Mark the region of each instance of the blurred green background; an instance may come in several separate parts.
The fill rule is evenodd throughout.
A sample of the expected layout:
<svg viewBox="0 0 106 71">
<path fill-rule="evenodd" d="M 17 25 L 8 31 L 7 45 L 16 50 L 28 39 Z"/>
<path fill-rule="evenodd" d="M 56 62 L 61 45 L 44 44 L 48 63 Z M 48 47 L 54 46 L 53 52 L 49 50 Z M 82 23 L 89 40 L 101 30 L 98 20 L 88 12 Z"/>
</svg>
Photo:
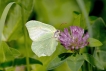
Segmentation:
<svg viewBox="0 0 106 71">
<path fill-rule="evenodd" d="M 31 44 L 32 42 L 29 36 L 25 26 L 25 23 L 30 20 L 37 20 L 52 25 L 58 29 L 63 30 L 63 29 L 73 25 L 75 26 L 79 26 L 85 29 L 85 30 L 89 30 L 88 29 L 84 15 L 77 1 L 78 0 L 0 0 L 0 20 L 3 13 L 3 11 L 8 4 L 12 2 L 15 2 L 15 4 L 13 4 L 9 10 L 7 15 L 5 21 L 2 33 L 0 33 L 0 35 L 3 35 L 4 39 L 2 39 L 2 44 L 0 47 L 0 71 L 29 71 L 26 69 L 29 69 L 31 71 L 47 71 L 46 69 L 51 60 L 53 60 L 57 55 L 61 53 L 66 52 L 66 49 L 60 45 L 59 44 L 56 50 L 52 55 L 52 56 L 45 57 L 41 57 L 39 58 L 32 52 L 31 48 Z M 94 58 L 100 59 L 101 62 L 105 68 L 106 69 L 106 46 L 106 36 L 105 38 L 106 32 L 106 23 L 105 25 L 106 19 L 106 0 L 80 0 L 84 2 L 84 6 L 87 12 L 88 17 L 90 21 L 91 26 L 93 30 L 93 37 L 94 37 L 102 42 L 104 44 L 99 48 L 95 49 L 93 53 L 91 53 L 89 48 L 86 48 L 82 49 L 82 52 L 86 52 L 90 53 L 96 57 Z M 71 71 L 71 70 L 67 65 L 66 61 L 65 63 L 61 65 L 53 70 L 49 70 L 52 71 Z M 94 68 L 94 70 L 87 70 L 84 71 L 92 71 L 96 70 L 97 71 L 104 71 Z M 0 23 L 0 27 L 1 25 L 3 23 Z M 98 56 L 97 54 L 99 54 L 99 58 Z M 88 69 L 87 67 L 86 65 L 86 69 Z M 43 65 L 40 64 L 44 63 L 43 64 Z M 61 25 L 62 23 L 62 27 Z M 82 71 L 81 69 L 80 71 Z M 102 18 L 99 18 L 100 17 Z M 37 61 L 38 60 L 40 61 Z M 18 70 L 19 69 L 21 70 Z"/>
</svg>

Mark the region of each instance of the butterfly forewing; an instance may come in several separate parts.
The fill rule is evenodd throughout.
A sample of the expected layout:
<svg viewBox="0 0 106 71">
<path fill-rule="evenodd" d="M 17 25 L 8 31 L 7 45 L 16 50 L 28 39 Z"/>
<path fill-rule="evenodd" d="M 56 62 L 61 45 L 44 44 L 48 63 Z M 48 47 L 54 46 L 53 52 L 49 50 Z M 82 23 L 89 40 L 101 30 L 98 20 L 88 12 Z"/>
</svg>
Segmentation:
<svg viewBox="0 0 106 71">
<path fill-rule="evenodd" d="M 26 23 L 26 26 L 28 30 L 30 38 L 34 41 L 38 41 L 40 37 L 41 38 L 43 35 L 54 34 L 56 30 L 53 26 L 45 24 L 41 22 L 37 21 L 30 21 Z M 51 35 L 50 37 L 52 37 Z"/>
</svg>

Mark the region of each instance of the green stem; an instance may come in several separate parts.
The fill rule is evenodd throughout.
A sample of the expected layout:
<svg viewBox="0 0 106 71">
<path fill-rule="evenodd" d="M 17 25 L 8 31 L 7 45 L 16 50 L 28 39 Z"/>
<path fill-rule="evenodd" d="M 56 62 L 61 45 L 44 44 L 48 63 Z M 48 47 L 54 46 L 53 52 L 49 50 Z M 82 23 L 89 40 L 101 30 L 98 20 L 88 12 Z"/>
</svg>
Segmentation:
<svg viewBox="0 0 106 71">
<path fill-rule="evenodd" d="M 93 37 L 92 29 L 90 23 L 87 12 L 85 7 L 84 2 L 83 0 L 76 0 L 81 10 L 83 15 L 84 15 L 86 22 L 87 28 L 88 26 L 88 31 L 90 35 L 90 37 Z M 87 63 L 88 67 L 88 71 L 92 71 L 92 69 L 93 69 L 91 65 Z M 91 53 L 93 53 L 93 49 L 91 47 Z"/>
<path fill-rule="evenodd" d="M 93 71 L 93 69 L 91 65 L 89 63 L 88 65 L 88 69 L 89 71 Z"/>
<path fill-rule="evenodd" d="M 87 28 L 88 26 L 88 31 L 90 35 L 91 38 L 92 36 L 92 29 L 90 25 L 90 23 L 86 9 L 84 4 L 83 0 L 76 0 L 81 10 L 83 15 L 84 15 L 86 22 Z"/>
<path fill-rule="evenodd" d="M 26 43 L 27 39 L 26 41 L 27 37 L 26 34 L 27 36 L 27 34 L 25 30 L 25 27 L 24 30 L 24 38 L 26 51 L 26 61 L 27 67 L 27 71 L 30 71 L 30 67 L 29 60 L 29 53 L 28 50 L 29 52 L 27 45 L 27 41 Z"/>
<path fill-rule="evenodd" d="M 24 40 L 26 51 L 26 61 L 27 71 L 30 71 L 30 67 L 29 58 L 29 53 L 27 45 L 27 34 L 25 26 L 24 16 L 24 12 L 23 8 L 24 10 L 23 5 L 21 9 L 22 13 L 22 18 L 23 28 L 24 36 Z"/>
<path fill-rule="evenodd" d="M 82 71 L 85 71 L 86 70 L 85 63 L 83 63 L 83 65 L 81 67 Z"/>
</svg>

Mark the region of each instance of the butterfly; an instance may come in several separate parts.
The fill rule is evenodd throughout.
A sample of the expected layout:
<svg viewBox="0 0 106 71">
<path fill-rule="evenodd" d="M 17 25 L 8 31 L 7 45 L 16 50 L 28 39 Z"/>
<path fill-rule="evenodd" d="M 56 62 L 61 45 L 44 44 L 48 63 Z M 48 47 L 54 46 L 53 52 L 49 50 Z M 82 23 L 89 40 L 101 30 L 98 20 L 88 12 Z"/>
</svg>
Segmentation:
<svg viewBox="0 0 106 71">
<path fill-rule="evenodd" d="M 50 56 L 56 49 L 57 44 L 58 46 L 58 41 L 57 41 L 59 37 L 60 31 L 55 29 L 53 26 L 40 22 L 39 21 L 31 20 L 32 21 L 28 21 L 26 24 L 27 29 L 29 34 L 29 36 L 33 42 L 32 43 L 31 48 L 34 53 L 39 57 L 44 56 Z"/>
</svg>

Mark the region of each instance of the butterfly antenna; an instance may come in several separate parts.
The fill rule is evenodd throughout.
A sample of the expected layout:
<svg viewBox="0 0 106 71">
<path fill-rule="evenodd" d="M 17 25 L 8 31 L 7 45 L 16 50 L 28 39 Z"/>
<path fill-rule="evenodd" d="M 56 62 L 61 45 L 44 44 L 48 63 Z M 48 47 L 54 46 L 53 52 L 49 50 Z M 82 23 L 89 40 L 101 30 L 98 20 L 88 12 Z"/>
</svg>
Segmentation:
<svg viewBox="0 0 106 71">
<path fill-rule="evenodd" d="M 68 24 L 66 23 L 61 23 L 60 25 L 60 29 L 61 29 L 63 24 Z"/>
</svg>

